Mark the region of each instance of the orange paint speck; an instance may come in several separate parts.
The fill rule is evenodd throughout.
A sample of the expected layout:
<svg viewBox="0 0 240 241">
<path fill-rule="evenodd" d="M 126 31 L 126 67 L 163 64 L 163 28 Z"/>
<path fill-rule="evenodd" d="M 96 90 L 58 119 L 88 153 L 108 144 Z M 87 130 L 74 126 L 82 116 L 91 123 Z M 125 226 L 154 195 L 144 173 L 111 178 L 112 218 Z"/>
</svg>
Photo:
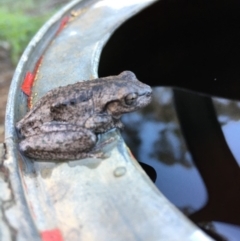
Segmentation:
<svg viewBox="0 0 240 241">
<path fill-rule="evenodd" d="M 59 229 L 55 229 L 51 230 L 48 230 L 41 232 L 41 235 L 42 241 L 64 241 L 61 233 Z"/>
<path fill-rule="evenodd" d="M 30 96 L 33 83 L 34 80 L 37 74 L 37 72 L 42 60 L 42 57 L 40 57 L 35 66 L 33 73 L 29 71 L 26 74 L 25 78 L 21 87 L 22 91 L 27 95 Z"/>
<path fill-rule="evenodd" d="M 22 91 L 27 95 L 29 96 L 31 94 L 31 90 L 34 78 L 34 75 L 30 72 L 28 71 L 26 74 L 25 78 L 21 87 Z"/>
<path fill-rule="evenodd" d="M 34 80 L 36 76 L 38 71 L 39 67 L 41 64 L 43 57 L 42 55 L 37 62 L 36 64 L 33 72 L 34 78 Z"/>
<path fill-rule="evenodd" d="M 57 36 L 63 29 L 68 22 L 69 20 L 69 16 L 65 16 L 61 21 L 60 25 L 56 33 Z"/>
<path fill-rule="evenodd" d="M 28 97 L 28 107 L 31 108 L 31 101 L 32 99 L 30 95 L 31 95 L 33 83 L 35 79 L 38 72 L 39 67 L 42 61 L 43 57 L 41 56 L 37 62 L 36 64 L 33 72 L 28 71 L 26 74 L 25 78 L 21 87 L 21 89 Z"/>
<path fill-rule="evenodd" d="M 33 71 L 33 72 L 28 71 L 26 74 L 25 78 L 21 87 L 21 89 L 28 97 L 28 107 L 31 108 L 31 100 L 32 100 L 30 96 L 31 94 L 33 83 L 35 79 L 39 69 L 39 67 L 42 61 L 43 57 L 41 56 L 37 62 Z M 59 34 L 68 22 L 69 20 L 69 16 L 65 16 L 61 21 L 58 29 L 55 35 L 55 36 Z"/>
<path fill-rule="evenodd" d="M 136 159 L 129 148 L 126 146 L 129 154 L 132 159 L 136 160 Z"/>
</svg>

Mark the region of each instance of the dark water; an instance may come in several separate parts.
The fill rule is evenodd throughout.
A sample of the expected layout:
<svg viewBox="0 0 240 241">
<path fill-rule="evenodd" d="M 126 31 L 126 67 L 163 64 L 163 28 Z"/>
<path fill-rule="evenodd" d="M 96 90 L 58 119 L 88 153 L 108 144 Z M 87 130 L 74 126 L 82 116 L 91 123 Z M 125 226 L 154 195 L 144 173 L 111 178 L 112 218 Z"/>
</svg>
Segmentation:
<svg viewBox="0 0 240 241">
<path fill-rule="evenodd" d="M 124 116 L 123 121 L 126 127 L 123 133 L 123 137 L 135 156 L 140 162 L 148 165 L 156 170 L 157 176 L 155 182 L 160 191 L 184 213 L 203 229 L 217 240 L 237 240 L 239 239 L 224 239 L 220 237 L 231 237 L 240 231 L 239 207 L 240 195 L 239 189 L 240 185 L 239 173 L 240 153 L 239 147 L 240 135 L 240 120 L 239 122 L 240 109 L 239 102 L 216 98 L 214 100 L 214 108 L 218 111 L 217 115 L 212 118 L 207 106 L 203 105 L 203 112 L 206 111 L 205 117 L 201 110 L 199 105 L 197 109 L 198 115 L 190 107 L 186 109 L 191 114 L 184 113 L 184 124 L 179 121 L 179 112 L 174 104 L 174 92 L 169 88 L 163 88 L 159 87 L 154 89 L 153 102 L 143 110 L 136 113 L 132 113 Z M 145 165 L 143 167 L 151 178 L 155 173 Z M 185 98 L 192 105 L 192 92 Z M 231 113 L 234 107 L 239 110 L 235 114 Z M 203 98 L 207 104 L 210 99 Z M 184 132 L 184 125 L 188 130 Z M 220 221 L 222 225 L 217 225 Z M 193 114 L 193 120 L 190 119 Z"/>
<path fill-rule="evenodd" d="M 99 67 L 99 76 L 105 76 L 119 73 L 124 70 L 133 70 L 140 80 L 154 87 L 154 94 L 153 103 L 141 112 L 128 115 L 123 118 L 126 128 L 123 134 L 126 141 L 138 160 L 143 163 L 143 167 L 153 180 L 162 193 L 199 226 L 217 240 L 240 240 L 239 228 L 240 224 L 240 172 L 239 168 L 240 158 L 240 86 L 240 1 L 230 0 L 189 1 L 185 0 L 162 0 L 149 7 L 125 23 L 116 31 L 107 44 L 103 51 Z M 165 88 L 168 86 L 177 88 Z"/>
<path fill-rule="evenodd" d="M 173 91 L 169 88 L 155 88 L 152 103 L 142 111 L 137 112 L 126 115 L 122 118 L 125 125 L 125 129 L 123 133 L 123 137 L 135 156 L 140 162 L 145 163 L 153 167 L 157 173 L 157 178 L 155 183 L 160 190 L 176 205 L 187 213 L 191 213 L 203 207 L 207 200 L 207 192 L 198 171 L 194 165 L 191 154 L 188 149 L 182 135 L 180 127 L 173 104 Z"/>
</svg>

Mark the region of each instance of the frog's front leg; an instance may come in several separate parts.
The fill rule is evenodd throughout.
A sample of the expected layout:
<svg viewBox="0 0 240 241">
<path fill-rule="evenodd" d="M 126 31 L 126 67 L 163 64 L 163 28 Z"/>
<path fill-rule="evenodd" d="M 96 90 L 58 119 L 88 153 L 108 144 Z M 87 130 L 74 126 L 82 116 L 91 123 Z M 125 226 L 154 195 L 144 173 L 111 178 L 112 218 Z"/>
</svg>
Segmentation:
<svg viewBox="0 0 240 241">
<path fill-rule="evenodd" d="M 91 153 L 91 151 L 95 145 L 97 141 L 97 136 L 91 131 L 81 127 L 75 125 L 67 124 L 62 124 L 56 123 L 54 124 L 50 123 L 42 126 L 41 133 L 34 135 L 28 137 L 20 142 L 19 147 L 20 151 L 27 156 L 37 159 L 57 160 L 72 159 L 80 159 L 90 157 L 98 157 L 101 155 L 98 153 Z"/>
<path fill-rule="evenodd" d="M 87 119 L 87 120 L 85 123 L 85 128 L 92 130 L 97 133 L 102 133 L 114 128 L 117 128 L 122 129 L 123 127 L 123 125 L 120 120 L 114 120 L 112 116 L 107 114 L 96 114 L 98 115 L 94 115 Z"/>
</svg>

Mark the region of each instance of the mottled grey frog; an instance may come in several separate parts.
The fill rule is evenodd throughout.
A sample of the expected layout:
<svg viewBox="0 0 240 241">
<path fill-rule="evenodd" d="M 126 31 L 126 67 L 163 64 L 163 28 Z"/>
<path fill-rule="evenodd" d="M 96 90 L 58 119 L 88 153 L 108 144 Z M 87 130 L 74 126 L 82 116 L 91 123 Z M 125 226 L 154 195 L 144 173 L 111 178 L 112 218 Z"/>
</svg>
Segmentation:
<svg viewBox="0 0 240 241">
<path fill-rule="evenodd" d="M 117 76 L 113 76 L 80 82 L 51 90 L 37 102 L 33 108 L 27 113 L 25 117 L 16 124 L 16 128 L 20 136 L 24 139 L 19 143 L 19 150 L 27 156 L 37 159 L 46 159 L 50 160 L 59 159 L 78 159 L 97 156 L 97 152 L 100 148 L 97 143 L 97 134 L 105 132 L 113 128 L 122 128 L 122 124 L 120 120 L 122 114 L 134 111 L 150 103 L 152 90 L 149 86 L 138 81 L 133 72 L 125 71 Z"/>
</svg>

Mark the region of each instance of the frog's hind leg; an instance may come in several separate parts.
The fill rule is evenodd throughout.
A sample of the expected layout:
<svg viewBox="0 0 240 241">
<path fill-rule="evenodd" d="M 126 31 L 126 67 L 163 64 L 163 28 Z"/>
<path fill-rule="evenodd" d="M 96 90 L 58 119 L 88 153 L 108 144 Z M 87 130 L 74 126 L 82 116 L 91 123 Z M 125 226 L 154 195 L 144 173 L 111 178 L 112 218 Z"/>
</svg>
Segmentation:
<svg viewBox="0 0 240 241">
<path fill-rule="evenodd" d="M 54 128 L 50 132 L 49 128 L 45 133 L 44 130 L 41 134 L 30 136 L 20 142 L 19 147 L 20 151 L 27 156 L 37 159 L 50 160 L 55 160 L 80 159 L 90 157 L 99 157 L 102 155 L 99 153 L 91 153 L 91 151 L 95 145 L 97 140 L 96 135 L 92 131 L 79 127 L 70 128 L 69 126 L 66 126 L 66 129 L 62 128 Z M 55 131 L 58 129 L 61 131 Z"/>
</svg>

